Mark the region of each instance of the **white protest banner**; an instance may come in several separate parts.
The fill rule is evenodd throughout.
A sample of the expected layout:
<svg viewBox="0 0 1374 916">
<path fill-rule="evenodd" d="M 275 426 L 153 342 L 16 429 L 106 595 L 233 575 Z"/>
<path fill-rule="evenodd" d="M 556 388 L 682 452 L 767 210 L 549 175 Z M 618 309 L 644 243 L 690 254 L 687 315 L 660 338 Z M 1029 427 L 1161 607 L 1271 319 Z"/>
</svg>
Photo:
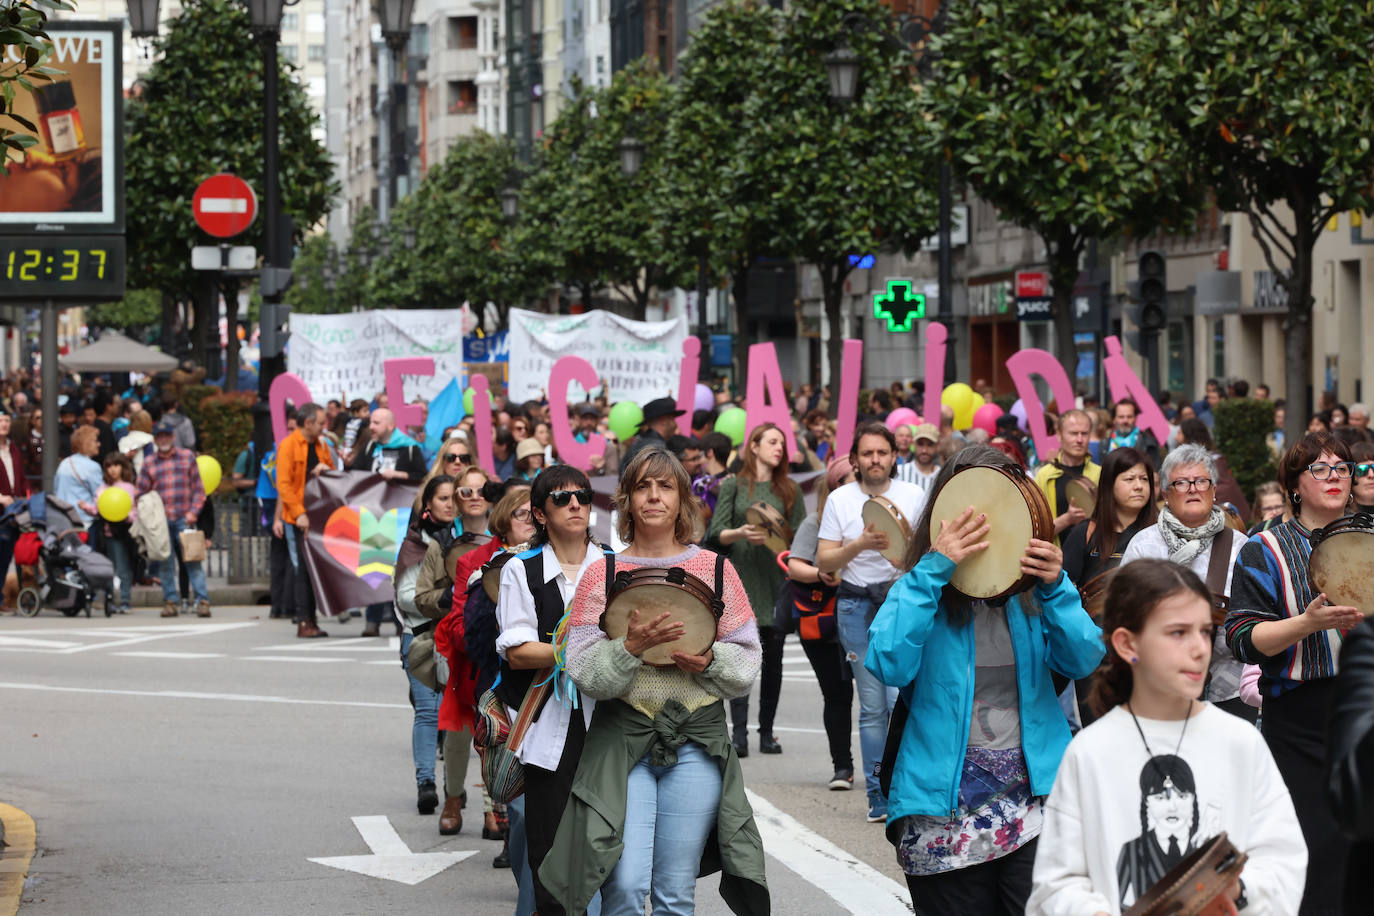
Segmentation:
<svg viewBox="0 0 1374 916">
<path fill-rule="evenodd" d="M 292 314 L 289 326 L 288 371 L 298 376 L 318 399 L 336 398 L 341 390 L 348 398 L 370 399 L 386 387 L 384 360 L 413 357 L 431 357 L 435 363 L 434 376 L 406 376 L 406 400 L 434 398 L 453 378 L 463 379 L 463 335 L 473 327 L 472 313 L 465 304 L 461 309 L 425 310 L 377 310 L 338 314 Z"/>
<path fill-rule="evenodd" d="M 509 399 L 515 402 L 540 399 L 555 362 L 563 356 L 579 356 L 591 363 L 607 388 L 613 401 L 632 400 L 642 405 L 658 397 L 676 396 L 683 343 L 689 332 L 685 316 L 665 321 L 642 322 L 621 317 L 602 309 L 579 315 L 551 315 L 511 308 L 509 348 Z"/>
</svg>

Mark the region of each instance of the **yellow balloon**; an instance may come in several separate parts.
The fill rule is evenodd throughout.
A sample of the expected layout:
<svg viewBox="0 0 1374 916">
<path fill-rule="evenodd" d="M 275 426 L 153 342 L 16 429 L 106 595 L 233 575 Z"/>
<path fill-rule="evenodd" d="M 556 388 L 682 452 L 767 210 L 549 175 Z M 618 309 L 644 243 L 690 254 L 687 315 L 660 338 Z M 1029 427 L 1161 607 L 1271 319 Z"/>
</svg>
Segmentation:
<svg viewBox="0 0 1374 916">
<path fill-rule="evenodd" d="M 214 492 L 220 484 L 222 477 L 222 468 L 218 461 L 210 455 L 200 455 L 196 459 L 205 492 L 209 494 Z"/>
<path fill-rule="evenodd" d="M 97 508 L 100 516 L 108 522 L 117 523 L 126 520 L 130 513 L 133 505 L 132 498 L 126 490 L 117 486 L 110 486 L 101 493 L 97 500 Z"/>
<path fill-rule="evenodd" d="M 971 387 L 964 383 L 958 382 L 947 386 L 941 394 L 941 404 L 950 407 L 954 413 L 953 426 L 956 430 L 962 430 L 969 429 L 972 425 L 973 415 L 975 411 L 975 400 L 978 396 Z"/>
</svg>

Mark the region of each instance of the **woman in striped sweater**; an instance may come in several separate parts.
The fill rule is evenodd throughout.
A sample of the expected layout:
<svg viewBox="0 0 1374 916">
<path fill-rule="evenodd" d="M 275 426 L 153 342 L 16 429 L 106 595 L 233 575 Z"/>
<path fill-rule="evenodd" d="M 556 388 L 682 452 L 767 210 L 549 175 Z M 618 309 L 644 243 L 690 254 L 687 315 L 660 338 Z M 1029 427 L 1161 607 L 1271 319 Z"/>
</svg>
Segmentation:
<svg viewBox="0 0 1374 916">
<path fill-rule="evenodd" d="M 739 763 L 727 733 L 723 700 L 747 693 L 760 668 L 761 652 L 757 625 L 739 576 L 724 558 L 693 544 L 701 535 L 701 503 L 692 495 L 688 473 L 672 454 L 652 445 L 639 451 L 623 469 L 615 499 L 619 537 L 629 545 L 625 552 L 589 567 L 579 583 L 570 610 L 566 646 L 566 670 L 582 693 L 597 701 L 568 805 L 552 849 L 540 869 L 540 880 L 570 912 L 581 912 L 600 884 L 603 916 L 643 916 L 646 897 L 652 897 L 654 913 L 691 914 L 697 875 L 723 869 L 722 894 L 736 913 L 767 913 L 761 842 L 744 792 Z M 668 612 L 653 615 L 632 610 L 626 636 L 611 640 L 600 625 L 609 592 L 607 576 L 641 568 L 682 569 L 714 590 L 719 615 L 714 642 L 699 655 L 675 651 L 668 667 L 653 667 L 640 658 L 648 649 L 681 638 L 685 627 Z"/>
<path fill-rule="evenodd" d="M 1348 445 L 1326 432 L 1308 433 L 1282 456 L 1278 476 L 1295 509 L 1295 517 L 1253 537 L 1242 547 L 1234 570 L 1230 610 L 1224 626 L 1226 641 L 1239 661 L 1260 666 L 1264 737 L 1293 798 L 1309 853 L 1307 876 L 1301 914 L 1340 913 L 1349 845 L 1342 835 L 1323 794 L 1323 763 L 1326 752 L 1325 722 L 1333 703 L 1336 666 L 1345 631 L 1363 620 L 1359 609 L 1332 605 L 1314 588 L 1308 573 L 1312 531 L 1344 517 L 1351 492 L 1351 465 Z"/>
</svg>

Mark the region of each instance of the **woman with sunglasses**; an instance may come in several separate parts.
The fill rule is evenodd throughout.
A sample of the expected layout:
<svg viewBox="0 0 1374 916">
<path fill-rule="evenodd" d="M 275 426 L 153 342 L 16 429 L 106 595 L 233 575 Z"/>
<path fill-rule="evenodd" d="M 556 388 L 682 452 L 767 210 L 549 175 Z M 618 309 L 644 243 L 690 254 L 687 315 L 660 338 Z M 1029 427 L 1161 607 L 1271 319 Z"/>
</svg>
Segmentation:
<svg viewBox="0 0 1374 916">
<path fill-rule="evenodd" d="M 1328 432 L 1308 433 L 1284 454 L 1277 473 L 1295 511 L 1295 517 L 1249 539 L 1239 554 L 1230 609 L 1224 625 L 1225 638 L 1236 658 L 1261 667 L 1263 734 L 1293 798 L 1309 854 L 1302 913 L 1340 913 L 1345 885 L 1345 862 L 1350 849 L 1325 799 L 1323 765 L 1327 749 L 1326 719 L 1335 702 L 1335 675 L 1344 632 L 1362 622 L 1361 609 L 1332 605 L 1315 588 L 1308 573 L 1312 532 L 1344 517 L 1350 496 L 1353 466 L 1348 445 Z"/>
<path fill-rule="evenodd" d="M 540 671 L 556 667 L 553 638 L 585 569 L 599 567 L 604 550 L 591 539 L 589 528 L 592 492 L 585 473 L 566 464 L 543 471 L 530 489 L 530 501 L 536 532 L 529 549 L 519 554 L 502 568 L 496 613 L 499 627 L 496 649 L 502 660 L 499 679 L 494 689 L 514 720 L 529 690 L 545 675 Z M 577 702 L 566 673 L 554 670 L 554 688 L 545 699 L 518 753 L 525 766 L 526 842 L 529 867 L 535 874 L 535 894 L 539 916 L 561 916 L 564 907 L 538 882 L 538 868 L 549 851 L 572 786 L 593 704 L 585 700 Z"/>
<path fill-rule="evenodd" d="M 1165 494 L 1165 507 L 1160 511 L 1157 523 L 1134 537 L 1121 558 L 1121 567 L 1144 558 L 1164 559 L 1190 568 L 1212 591 L 1228 600 L 1233 592 L 1233 565 L 1246 538 L 1226 525 L 1226 512 L 1215 502 L 1219 470 L 1211 453 L 1203 445 L 1183 444 L 1169 452 L 1160 468 L 1160 481 Z M 1256 711 L 1240 699 L 1240 685 L 1243 666 L 1232 656 L 1219 629 L 1215 636 L 1204 699 L 1233 714 L 1254 723 Z"/>
<path fill-rule="evenodd" d="M 428 473 L 419 485 L 420 491 L 434 477 L 443 474 L 457 478 L 465 467 L 472 465 L 473 451 L 466 438 L 461 432 L 452 432 L 437 454 Z M 412 511 L 419 512 L 419 492 Z"/>
<path fill-rule="evenodd" d="M 681 638 L 685 625 L 670 614 L 631 612 L 626 636 L 611 640 L 599 625 L 607 604 L 608 561 L 588 568 L 572 605 L 566 645 L 567 670 L 583 694 L 598 701 L 563 823 L 539 876 L 568 911 L 580 913 L 600 886 L 603 916 L 642 916 L 648 896 L 655 914 L 692 914 L 698 875 L 724 869 L 721 891 L 734 913 L 759 914 L 769 912 L 762 846 L 744 790 L 739 762 L 727 732 L 723 700 L 746 693 L 759 672 L 761 652 L 755 618 L 735 568 L 716 553 L 694 545 L 701 534 L 702 504 L 692 496 L 690 476 L 676 457 L 661 447 L 645 446 L 624 466 L 615 498 L 619 537 L 630 546 L 614 558 L 614 574 L 641 568 L 680 569 L 704 582 L 719 598 L 715 640 L 701 655 L 673 652 L 671 666 L 655 667 L 641 660 L 647 649 Z M 702 859 L 712 836 L 715 856 Z"/>
<path fill-rule="evenodd" d="M 485 471 L 476 466 L 468 466 L 455 476 L 455 498 L 458 516 L 455 526 L 455 534 L 459 536 L 465 533 L 488 533 L 488 515 L 491 505 L 485 495 L 484 488 L 489 479 Z"/>
<path fill-rule="evenodd" d="M 776 424 L 764 423 L 753 430 L 741 452 L 743 463 L 738 473 L 723 479 L 705 543 L 728 556 L 740 576 L 758 624 L 763 654 L 758 723 L 760 753 L 781 754 L 782 748 L 772 732 L 782 681 L 782 657 L 785 632 L 774 625 L 774 607 L 785 581 L 772 550 L 763 545 L 768 533 L 763 527 L 749 523 L 745 513 L 750 505 L 761 501 L 780 513 L 794 533 L 807 517 L 800 489 L 788 474 L 788 449 L 783 431 Z M 748 721 L 749 699 L 747 693 L 730 701 L 734 748 L 741 758 L 748 755 Z"/>
<path fill-rule="evenodd" d="M 1352 479 L 1352 507 L 1354 511 L 1374 515 L 1374 444 L 1367 442 L 1358 442 L 1351 446 L 1351 453 L 1354 464 Z"/>
</svg>

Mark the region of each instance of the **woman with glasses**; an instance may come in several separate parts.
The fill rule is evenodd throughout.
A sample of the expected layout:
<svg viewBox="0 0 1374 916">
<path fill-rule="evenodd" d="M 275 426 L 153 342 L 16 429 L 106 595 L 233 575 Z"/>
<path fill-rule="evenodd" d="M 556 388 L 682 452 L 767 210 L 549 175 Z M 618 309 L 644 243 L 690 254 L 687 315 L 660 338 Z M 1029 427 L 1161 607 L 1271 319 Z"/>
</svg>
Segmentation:
<svg viewBox="0 0 1374 916">
<path fill-rule="evenodd" d="M 1277 481 L 1267 481 L 1256 486 L 1250 530 L 1246 533 L 1252 537 L 1259 532 L 1266 530 L 1291 518 L 1283 488 Z M 1370 454 L 1374 454 L 1373 447 Z"/>
<path fill-rule="evenodd" d="M 634 569 L 679 569 L 699 579 L 720 598 L 714 642 L 701 654 L 671 653 L 671 664 L 659 668 L 642 661 L 645 651 L 681 637 L 685 625 L 670 613 L 631 611 L 626 636 L 611 640 L 599 625 L 607 604 L 609 561 L 591 566 L 578 587 L 567 632 L 567 670 L 582 693 L 598 701 L 563 823 L 540 876 L 569 911 L 580 913 L 600 886 L 604 916 L 643 916 L 647 896 L 655 914 L 692 914 L 698 877 L 722 869 L 721 891 L 734 913 L 761 914 L 769 912 L 762 846 L 744 790 L 741 768 L 727 732 L 723 700 L 747 693 L 758 673 L 761 654 L 757 625 L 739 575 L 723 557 L 694 543 L 701 535 L 702 504 L 692 496 L 689 475 L 675 455 L 652 444 L 641 449 L 624 467 L 615 497 L 619 537 L 630 546 L 614 558 L 614 575 Z"/>
<path fill-rule="evenodd" d="M 1352 459 L 1354 463 L 1352 481 L 1352 499 L 1354 511 L 1374 515 L 1374 443 L 1360 442 L 1351 446 Z"/>
<path fill-rule="evenodd" d="M 1337 521 L 1346 514 L 1354 468 L 1348 446 L 1328 432 L 1308 433 L 1284 454 L 1277 473 L 1295 511 L 1295 517 L 1251 538 L 1240 551 L 1232 602 L 1224 627 L 1225 639 L 1238 660 L 1260 666 L 1264 737 L 1292 795 L 1309 853 L 1302 913 L 1341 913 L 1348 845 L 1325 799 L 1323 762 L 1327 751 L 1326 720 L 1335 703 L 1335 675 L 1344 632 L 1364 620 L 1359 608 L 1332 605 L 1314 588 L 1308 573 L 1312 531 Z"/>
<path fill-rule="evenodd" d="M 568 800 L 594 703 L 576 696 L 566 673 L 557 669 L 553 639 L 585 569 L 599 567 L 604 550 L 591 539 L 589 528 L 592 497 L 591 484 L 583 472 L 566 464 L 543 471 L 530 489 L 530 502 L 536 530 L 530 549 L 519 554 L 502 568 L 496 613 L 499 627 L 496 649 L 502 660 L 499 680 L 493 689 L 514 720 L 529 690 L 553 668 L 554 686 L 542 703 L 518 754 L 525 767 L 526 845 L 530 870 L 535 873 L 535 895 L 539 916 L 558 916 L 565 912 L 558 898 L 549 893 L 538 880 L 538 869 L 549 850 Z"/>
<path fill-rule="evenodd" d="M 1215 501 L 1218 468 L 1211 453 L 1203 445 L 1184 444 L 1169 452 L 1161 467 L 1161 483 L 1165 493 L 1165 504 L 1155 525 L 1135 536 L 1123 555 L 1121 565 L 1145 558 L 1165 559 L 1189 568 L 1203 580 L 1219 602 L 1228 600 L 1232 592 L 1233 565 L 1246 538 L 1227 526 L 1225 512 Z M 1254 723 L 1257 712 L 1240 699 L 1240 685 L 1243 666 L 1232 656 L 1219 630 L 1214 636 L 1214 646 L 1204 698 L 1224 710 Z"/>
</svg>

